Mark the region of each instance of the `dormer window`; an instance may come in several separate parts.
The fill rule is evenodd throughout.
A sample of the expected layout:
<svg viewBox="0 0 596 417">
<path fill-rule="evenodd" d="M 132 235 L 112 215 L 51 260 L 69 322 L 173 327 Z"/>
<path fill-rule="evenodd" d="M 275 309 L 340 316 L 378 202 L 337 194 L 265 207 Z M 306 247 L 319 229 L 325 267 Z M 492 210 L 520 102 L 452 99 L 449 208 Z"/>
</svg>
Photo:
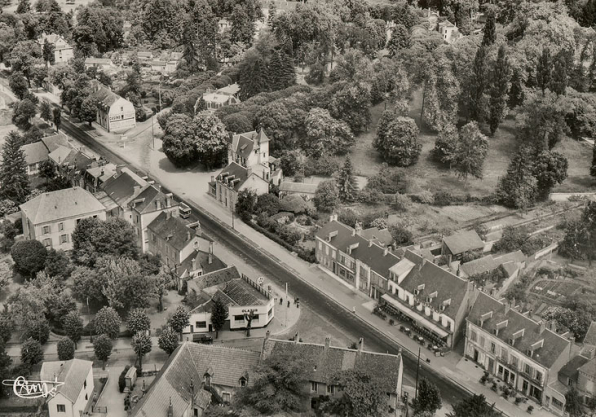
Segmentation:
<svg viewBox="0 0 596 417">
<path fill-rule="evenodd" d="M 247 380 L 244 376 L 240 378 L 239 383 L 240 381 L 240 386 L 242 387 L 246 387 L 247 385 Z"/>
<path fill-rule="evenodd" d="M 209 387 L 211 386 L 212 372 L 210 368 L 204 375 L 204 381 L 205 387 Z"/>
</svg>

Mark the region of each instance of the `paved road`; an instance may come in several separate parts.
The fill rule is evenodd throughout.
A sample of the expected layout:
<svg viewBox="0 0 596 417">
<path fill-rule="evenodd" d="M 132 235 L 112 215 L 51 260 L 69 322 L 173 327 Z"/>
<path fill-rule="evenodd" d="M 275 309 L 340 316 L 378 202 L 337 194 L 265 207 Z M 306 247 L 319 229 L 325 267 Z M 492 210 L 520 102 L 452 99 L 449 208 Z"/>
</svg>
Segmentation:
<svg viewBox="0 0 596 417">
<path fill-rule="evenodd" d="M 287 282 L 294 294 L 316 314 L 326 319 L 357 341 L 360 336 L 364 338 L 366 348 L 378 352 L 398 353 L 399 346 L 393 341 L 361 321 L 336 303 L 311 287 L 285 268 L 245 241 L 229 229 L 205 214 L 193 209 L 191 220 L 199 220 L 204 231 L 220 243 L 243 258 L 250 265 L 256 269 L 261 270 L 267 277 L 273 277 L 281 287 Z M 103 156 L 110 162 L 120 165 L 131 166 L 118 155 L 100 143 L 76 126 L 63 118 L 61 128 L 90 149 Z M 443 399 L 448 403 L 452 404 L 469 395 L 467 391 L 456 385 L 433 370 L 424 363 L 420 370 L 419 377 L 426 377 L 432 381 L 439 387 Z M 403 356 L 405 372 L 409 379 L 415 378 L 417 358 L 405 351 Z"/>
</svg>

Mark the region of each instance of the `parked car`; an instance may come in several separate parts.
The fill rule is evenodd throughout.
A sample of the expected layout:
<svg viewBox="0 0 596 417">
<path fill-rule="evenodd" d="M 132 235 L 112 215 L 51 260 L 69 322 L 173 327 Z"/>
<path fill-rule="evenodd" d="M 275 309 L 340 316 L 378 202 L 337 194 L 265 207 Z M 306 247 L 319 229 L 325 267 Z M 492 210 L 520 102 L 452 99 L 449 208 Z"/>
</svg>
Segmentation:
<svg viewBox="0 0 596 417">
<path fill-rule="evenodd" d="M 201 334 L 195 334 L 197 335 L 193 335 L 193 341 L 194 343 L 205 344 L 212 344 L 213 342 L 213 337 L 207 335 Z"/>
</svg>

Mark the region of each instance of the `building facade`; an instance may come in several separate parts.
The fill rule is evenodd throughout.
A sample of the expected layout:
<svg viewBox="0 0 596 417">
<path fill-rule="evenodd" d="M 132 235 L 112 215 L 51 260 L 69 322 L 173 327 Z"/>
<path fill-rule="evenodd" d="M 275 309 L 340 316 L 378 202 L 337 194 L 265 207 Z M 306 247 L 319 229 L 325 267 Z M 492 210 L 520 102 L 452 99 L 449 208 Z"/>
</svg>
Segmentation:
<svg viewBox="0 0 596 417">
<path fill-rule="evenodd" d="M 25 203 L 20 206 L 22 219 L 24 239 L 40 241 L 45 247 L 66 250 L 71 250 L 73 246 L 71 235 L 79 221 L 85 218 L 97 218 L 101 220 L 106 220 L 105 208 L 91 193 L 79 187 L 75 187 L 42 194 Z"/>
<path fill-rule="evenodd" d="M 515 306 L 499 301 L 484 293 L 480 293 L 467 319 L 467 327 L 465 345 L 465 355 L 480 365 L 487 371 L 512 386 L 518 392 L 534 400 L 558 415 L 564 415 L 565 397 L 557 388 L 559 371 L 570 360 L 571 341 L 556 332 L 554 328 L 544 322 L 536 322 L 517 310 Z"/>
<path fill-rule="evenodd" d="M 136 127 L 135 109 L 132 103 L 113 92 L 107 87 L 96 81 L 92 81 L 93 92 L 92 96 L 98 103 L 98 107 L 96 119 L 97 123 L 109 132 L 121 132 Z"/>
<path fill-rule="evenodd" d="M 42 34 L 41 38 L 38 39 L 38 43 L 43 51 L 43 46 L 47 40 L 50 44 L 54 46 L 54 64 L 66 64 L 69 60 L 74 58 L 74 54 L 73 47 L 69 45 L 63 37 L 59 35 L 55 34 L 45 35 L 47 34 Z"/>
<path fill-rule="evenodd" d="M 253 191 L 258 195 L 267 194 L 269 191 L 269 182 L 265 168 L 262 173 L 253 172 L 253 168 L 246 168 L 233 161 L 215 177 L 212 177 L 212 181 L 209 184 L 209 194 L 213 197 L 228 210 L 234 212 L 237 200 L 238 193 L 245 189 Z"/>
<path fill-rule="evenodd" d="M 47 402 L 48 412 L 50 417 L 79 417 L 88 412 L 93 397 L 94 383 L 92 366 L 92 362 L 78 359 L 73 359 L 68 361 L 48 362 L 43 363 L 40 373 L 40 380 L 63 382 L 57 389 L 56 395 L 48 397 Z"/>
</svg>

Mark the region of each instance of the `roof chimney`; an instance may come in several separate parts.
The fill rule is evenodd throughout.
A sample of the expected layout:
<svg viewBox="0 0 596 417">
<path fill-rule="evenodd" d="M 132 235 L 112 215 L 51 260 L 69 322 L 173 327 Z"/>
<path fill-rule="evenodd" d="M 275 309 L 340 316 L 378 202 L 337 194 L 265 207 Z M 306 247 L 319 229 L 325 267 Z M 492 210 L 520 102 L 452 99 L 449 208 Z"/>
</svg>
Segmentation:
<svg viewBox="0 0 596 417">
<path fill-rule="evenodd" d="M 361 338 L 359 338 L 358 347 L 358 351 L 361 352 L 364 350 L 364 340 L 361 336 Z"/>
<path fill-rule="evenodd" d="M 387 247 L 386 246 L 383 250 L 383 256 L 386 256 L 387 255 L 389 251 Z"/>
<path fill-rule="evenodd" d="M 214 244 L 213 241 L 210 241 L 209 244 L 208 260 L 208 264 L 212 264 L 213 260 L 213 248 Z"/>
<path fill-rule="evenodd" d="M 167 417 L 174 417 L 174 413 L 173 408 L 171 397 L 170 396 L 170 400 L 167 413 Z"/>
<path fill-rule="evenodd" d="M 357 235 L 361 235 L 362 231 L 362 223 L 360 222 L 356 222 L 355 227 L 355 232 Z"/>
<path fill-rule="evenodd" d="M 191 261 L 192 267 L 192 271 L 195 271 L 196 269 L 196 257 L 197 256 L 193 257 Z"/>
<path fill-rule="evenodd" d="M 191 240 L 191 234 L 189 230 L 187 230 L 186 235 L 186 240 L 189 241 Z"/>
<path fill-rule="evenodd" d="M 246 168 L 247 172 L 247 178 L 251 176 L 252 174 L 252 167 L 248 167 Z"/>
<path fill-rule="evenodd" d="M 325 349 L 329 349 L 330 345 L 330 337 L 326 337 L 325 340 Z"/>
<path fill-rule="evenodd" d="M 166 207 L 171 207 L 172 201 L 172 197 L 173 197 L 172 193 L 169 193 L 165 195 Z"/>
<path fill-rule="evenodd" d="M 265 340 L 268 340 L 270 336 L 270 332 L 271 331 L 267 330 L 265 336 Z"/>
<path fill-rule="evenodd" d="M 539 324 L 539 333 L 542 334 L 545 330 L 546 328 L 546 324 L 545 320 L 541 320 Z"/>
</svg>

